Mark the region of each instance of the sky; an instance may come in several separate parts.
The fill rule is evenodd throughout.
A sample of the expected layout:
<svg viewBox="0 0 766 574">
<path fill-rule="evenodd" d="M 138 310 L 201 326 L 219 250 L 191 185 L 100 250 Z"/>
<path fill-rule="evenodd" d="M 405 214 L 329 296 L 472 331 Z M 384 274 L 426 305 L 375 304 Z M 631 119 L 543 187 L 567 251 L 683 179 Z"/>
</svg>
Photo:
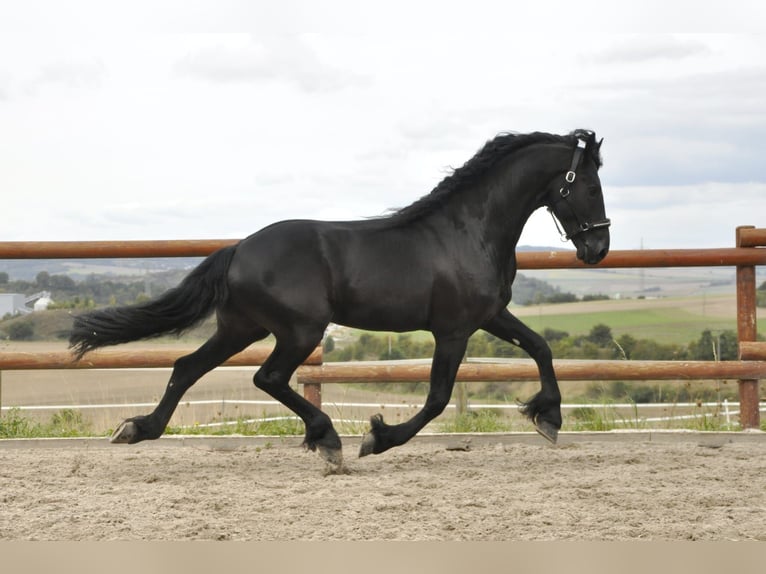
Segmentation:
<svg viewBox="0 0 766 574">
<path fill-rule="evenodd" d="M 533 7 L 513 2 L 242 2 L 1 2 L 0 23 L 0 241 L 242 238 L 275 221 L 294 218 L 361 219 L 407 205 L 427 193 L 497 133 L 543 131 L 561 134 L 585 127 L 604 138 L 601 176 L 614 249 L 732 247 L 737 225 L 766 226 L 766 48 L 764 3 L 746 2 L 709 3 L 711 12 L 704 17 L 706 2 L 535 2 Z M 550 217 L 541 209 L 528 221 L 520 245 L 562 246 Z"/>
</svg>

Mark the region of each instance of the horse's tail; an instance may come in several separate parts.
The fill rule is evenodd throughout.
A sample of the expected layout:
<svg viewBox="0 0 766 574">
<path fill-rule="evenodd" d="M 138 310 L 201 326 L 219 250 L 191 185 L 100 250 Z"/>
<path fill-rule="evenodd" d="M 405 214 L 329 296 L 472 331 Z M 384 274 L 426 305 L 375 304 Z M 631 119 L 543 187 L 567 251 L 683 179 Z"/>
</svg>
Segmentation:
<svg viewBox="0 0 766 574">
<path fill-rule="evenodd" d="M 178 286 L 167 291 L 157 298 L 142 304 L 96 310 L 76 316 L 69 340 L 69 345 L 78 361 L 87 352 L 96 348 L 154 337 L 169 333 L 179 334 L 204 320 L 213 310 L 226 301 L 228 295 L 227 272 L 236 248 L 235 244 L 214 252 L 189 274 Z"/>
</svg>

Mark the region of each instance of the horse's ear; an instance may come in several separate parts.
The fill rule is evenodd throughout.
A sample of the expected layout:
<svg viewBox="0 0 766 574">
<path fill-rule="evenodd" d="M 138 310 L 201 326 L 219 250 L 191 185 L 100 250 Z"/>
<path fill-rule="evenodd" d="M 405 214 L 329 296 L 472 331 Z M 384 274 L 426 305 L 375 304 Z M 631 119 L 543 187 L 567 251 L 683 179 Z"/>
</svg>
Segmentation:
<svg viewBox="0 0 766 574">
<path fill-rule="evenodd" d="M 604 140 L 604 138 L 601 138 L 598 142 L 596 148 L 597 151 L 600 151 L 601 146 Z"/>
</svg>

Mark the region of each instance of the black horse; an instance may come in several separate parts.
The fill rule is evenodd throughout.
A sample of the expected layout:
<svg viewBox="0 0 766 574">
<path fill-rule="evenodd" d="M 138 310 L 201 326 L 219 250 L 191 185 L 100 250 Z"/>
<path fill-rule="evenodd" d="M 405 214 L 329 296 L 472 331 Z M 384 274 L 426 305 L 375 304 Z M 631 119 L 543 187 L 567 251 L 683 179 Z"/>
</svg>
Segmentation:
<svg viewBox="0 0 766 574">
<path fill-rule="evenodd" d="M 291 375 L 321 341 L 329 322 L 369 330 L 396 331 L 429 330 L 436 339 L 426 406 L 406 423 L 388 426 L 380 415 L 371 417 L 371 430 L 362 440 L 360 456 L 381 452 L 406 442 L 446 408 L 469 337 L 480 328 L 523 349 L 538 363 L 542 390 L 521 407 L 542 435 L 555 443 L 561 425 L 560 396 L 548 344 L 507 310 L 516 271 L 515 248 L 526 220 L 538 207 L 547 206 L 577 248 L 577 257 L 589 265 L 601 261 L 609 250 L 609 233 L 599 176 L 601 143 L 591 131 L 579 130 L 565 136 L 540 133 L 499 135 L 419 201 L 382 218 L 345 222 L 291 220 L 270 225 L 236 244 L 211 254 L 177 286 L 154 300 L 142 304 L 92 311 L 76 317 L 69 343 L 78 359 L 92 349 L 186 330 L 216 311 L 218 331 L 196 351 L 177 360 L 162 400 L 151 414 L 127 419 L 113 432 L 112 442 L 131 443 L 160 437 L 185 391 L 203 375 L 252 343 L 273 334 L 277 342 L 274 350 L 254 376 L 254 384 L 295 412 L 306 423 L 305 445 L 336 465 L 342 461 L 340 440 L 328 416 L 294 391 L 288 384 Z"/>
</svg>

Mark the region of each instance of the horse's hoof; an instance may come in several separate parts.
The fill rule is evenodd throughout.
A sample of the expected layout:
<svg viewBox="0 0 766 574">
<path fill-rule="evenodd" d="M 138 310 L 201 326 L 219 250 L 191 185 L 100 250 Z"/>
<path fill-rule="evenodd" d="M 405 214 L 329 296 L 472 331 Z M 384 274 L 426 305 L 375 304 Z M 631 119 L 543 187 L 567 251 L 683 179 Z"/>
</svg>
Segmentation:
<svg viewBox="0 0 766 574">
<path fill-rule="evenodd" d="M 359 455 L 360 458 L 368 455 L 373 454 L 376 441 L 374 434 L 370 432 L 364 435 L 360 448 Z"/>
<path fill-rule="evenodd" d="M 338 448 L 331 448 L 321 445 L 317 445 L 317 447 L 319 454 L 328 464 L 337 466 L 338 467 L 343 467 L 343 458 L 342 449 Z"/>
<path fill-rule="evenodd" d="M 138 433 L 138 427 L 133 421 L 123 421 L 117 428 L 110 437 L 110 443 L 117 444 L 130 444 L 136 440 Z"/>
<path fill-rule="evenodd" d="M 538 433 L 553 444 L 556 444 L 559 431 L 555 426 L 550 423 L 543 420 L 535 420 L 535 427 Z"/>
</svg>

